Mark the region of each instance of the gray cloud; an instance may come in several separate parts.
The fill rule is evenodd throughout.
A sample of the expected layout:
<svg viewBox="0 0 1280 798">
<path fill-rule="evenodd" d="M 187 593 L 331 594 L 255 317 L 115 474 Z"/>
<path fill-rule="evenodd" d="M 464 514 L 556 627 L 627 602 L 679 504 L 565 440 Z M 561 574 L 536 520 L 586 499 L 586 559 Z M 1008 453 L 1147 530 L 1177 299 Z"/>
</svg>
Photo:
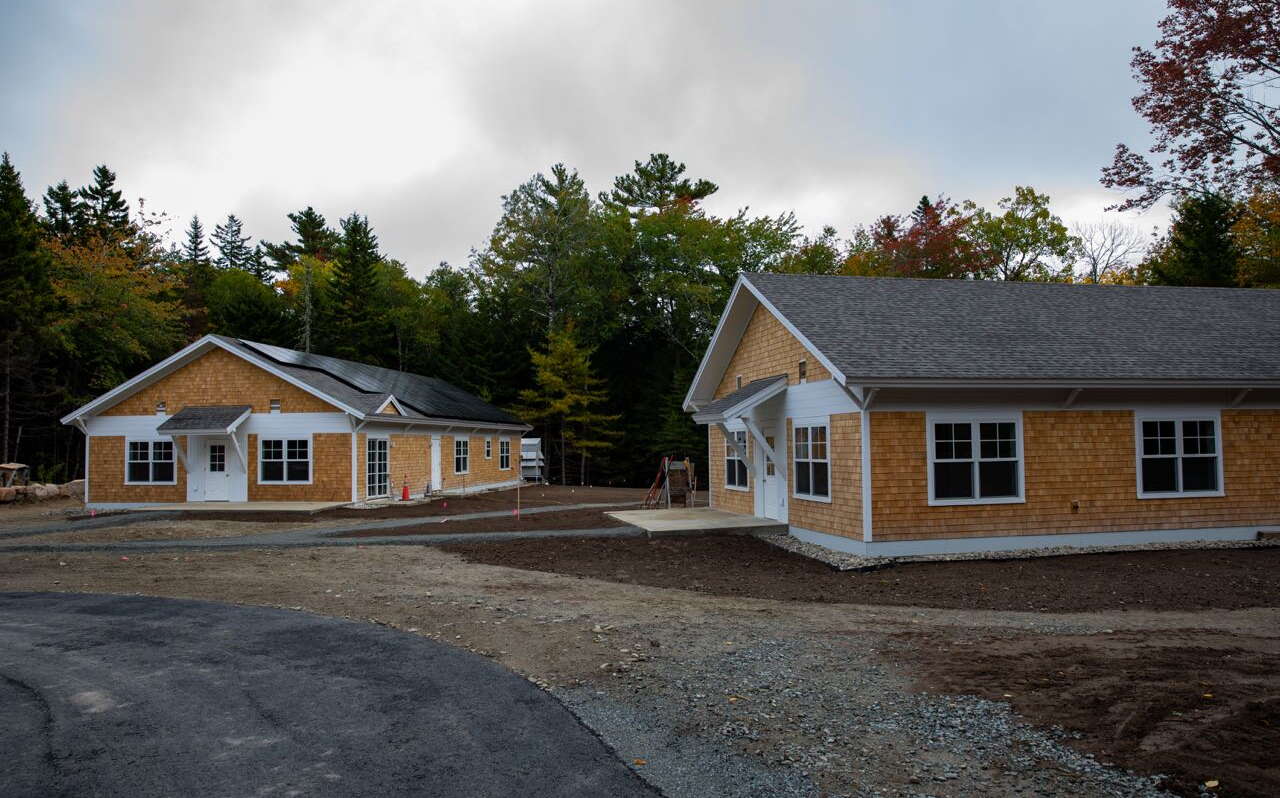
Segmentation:
<svg viewBox="0 0 1280 798">
<path fill-rule="evenodd" d="M 908 210 L 924 192 L 991 203 L 1020 183 L 1048 191 L 1064 216 L 1093 219 L 1114 199 L 1097 185 L 1098 170 L 1118 140 L 1144 142 L 1145 131 L 1130 109 L 1129 47 L 1152 39 L 1159 1 L 1123 3 L 645 3 L 134 3 L 73 14 L 32 5 L 0 39 L 26 68 L 38 52 L 42 62 L 21 89 L 5 88 L 0 138 L 13 152 L 33 194 L 63 177 L 80 183 L 98 161 L 117 169 L 126 192 L 174 215 L 178 229 L 197 211 L 209 225 L 232 211 L 242 216 L 253 235 L 275 240 L 287 235 L 286 212 L 312 203 L 333 220 L 353 209 L 369 215 L 386 249 L 419 275 L 442 259 L 462 264 L 470 247 L 482 245 L 498 214 L 500 195 L 557 160 L 578 168 L 596 191 L 652 151 L 668 151 L 723 187 L 708 207 L 721 214 L 747 205 L 760 214 L 793 210 L 812 230 L 829 223 L 844 231 L 883 212 Z"/>
</svg>

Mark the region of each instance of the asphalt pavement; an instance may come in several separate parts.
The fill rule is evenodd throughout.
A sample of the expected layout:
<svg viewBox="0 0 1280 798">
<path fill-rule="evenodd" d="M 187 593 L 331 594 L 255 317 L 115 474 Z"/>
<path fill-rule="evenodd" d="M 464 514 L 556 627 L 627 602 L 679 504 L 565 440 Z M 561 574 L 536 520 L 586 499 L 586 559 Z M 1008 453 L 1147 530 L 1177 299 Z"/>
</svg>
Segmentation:
<svg viewBox="0 0 1280 798">
<path fill-rule="evenodd" d="M 188 600 L 78 594 L 1 593 L 0 606 L 0 791 L 7 798 L 46 796 L 619 796 L 657 795 L 562 704 L 526 680 L 480 656 L 414 635 L 372 625 L 289 611 Z"/>
</svg>

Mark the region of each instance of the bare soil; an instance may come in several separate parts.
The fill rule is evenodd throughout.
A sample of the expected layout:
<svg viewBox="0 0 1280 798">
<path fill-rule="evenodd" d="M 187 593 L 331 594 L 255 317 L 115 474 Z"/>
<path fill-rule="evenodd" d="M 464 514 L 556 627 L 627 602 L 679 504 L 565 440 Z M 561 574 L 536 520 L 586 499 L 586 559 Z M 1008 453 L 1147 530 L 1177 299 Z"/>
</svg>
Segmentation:
<svg viewBox="0 0 1280 798">
<path fill-rule="evenodd" d="M 84 505 L 79 499 L 67 497 L 38 501 L 8 502 L 0 505 L 0 529 L 19 526 L 33 526 L 43 523 L 55 522 L 70 517 L 84 514 Z"/>
<path fill-rule="evenodd" d="M 613 528 L 628 525 L 609 517 L 599 510 L 567 510 L 525 514 L 466 520 L 448 520 L 445 516 L 436 521 L 413 526 L 388 529 L 364 529 L 341 533 L 338 537 L 358 538 L 392 536 L 478 532 L 498 532 L 548 530 L 572 530 Z"/>
<path fill-rule="evenodd" d="M 1165 634 L 1127 633 L 1059 636 L 1052 640 L 981 636 L 956 639 L 931 633 L 907 633 L 894 637 L 893 654 L 912 664 L 919 685 L 937 692 L 981 695 L 1010 702 L 1019 713 L 1039 724 L 1058 724 L 1084 735 L 1081 745 L 1105 762 L 1121 762 L 1128 768 L 1172 776 L 1166 786 L 1188 795 L 1199 795 L 1199 785 L 1210 777 L 1224 785 L 1224 794 L 1264 798 L 1280 794 L 1280 687 L 1277 683 L 1280 648 L 1276 638 L 1189 628 Z"/>
<path fill-rule="evenodd" d="M 842 572 L 748 536 L 606 540 L 548 539 L 485 544 L 454 544 L 444 548 L 473 562 L 588 577 L 629 584 L 676 588 L 720 595 L 809 602 L 871 604 L 965 609 L 1020 610 L 1052 613 L 1124 609 L 1187 610 L 1280 606 L 1280 548 L 1127 552 L 998 561 L 974 560 L 904 564 L 867 572 Z"/>
</svg>

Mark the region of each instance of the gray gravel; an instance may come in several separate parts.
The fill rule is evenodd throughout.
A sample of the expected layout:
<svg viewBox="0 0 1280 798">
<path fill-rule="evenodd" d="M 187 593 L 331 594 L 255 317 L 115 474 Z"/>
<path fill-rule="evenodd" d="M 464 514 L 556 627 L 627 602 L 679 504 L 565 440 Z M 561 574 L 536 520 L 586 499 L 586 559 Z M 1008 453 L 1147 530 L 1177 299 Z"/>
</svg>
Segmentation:
<svg viewBox="0 0 1280 798">
<path fill-rule="evenodd" d="M 1069 747 L 1070 734 L 1058 728 L 1037 729 L 1021 721 L 1005 703 L 968 696 L 939 696 L 917 693 L 869 650 L 846 641 L 765 639 L 725 646 L 724 653 L 685 659 L 656 659 L 636 668 L 636 660 L 646 660 L 643 644 L 635 644 L 625 662 L 602 665 L 612 676 L 602 685 L 588 685 L 552 691 L 628 761 L 645 760 L 635 770 L 669 796 L 737 796 L 871 797 L 1062 795 L 1155 798 L 1170 795 L 1157 787 L 1158 778 L 1139 776 L 1099 762 Z"/>
</svg>

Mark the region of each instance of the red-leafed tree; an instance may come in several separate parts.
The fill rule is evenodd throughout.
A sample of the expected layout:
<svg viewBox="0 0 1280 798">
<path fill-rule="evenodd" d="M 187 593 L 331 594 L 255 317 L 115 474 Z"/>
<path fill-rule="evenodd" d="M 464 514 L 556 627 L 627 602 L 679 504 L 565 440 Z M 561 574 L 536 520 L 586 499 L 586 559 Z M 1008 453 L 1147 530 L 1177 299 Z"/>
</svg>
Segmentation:
<svg viewBox="0 0 1280 798">
<path fill-rule="evenodd" d="M 1135 110 L 1149 122 L 1155 138 L 1150 158 L 1118 144 L 1112 164 L 1103 170 L 1102 184 L 1135 192 L 1117 207 L 1121 209 L 1148 208 L 1168 194 L 1215 190 L 1233 193 L 1277 187 L 1280 178 L 1280 0 L 1169 0 L 1169 14 L 1159 23 L 1160 35 L 1152 50 L 1135 48 L 1131 66 L 1144 91 L 1132 99 Z"/>
<path fill-rule="evenodd" d="M 868 227 L 855 231 L 846 263 L 846 272 L 860 275 L 941 278 L 968 278 L 985 276 L 992 266 L 978 251 L 969 233 L 975 210 L 969 204 L 959 206 L 942 196 L 932 200 L 924 196 L 909 216 L 888 215 L 881 217 Z"/>
</svg>

